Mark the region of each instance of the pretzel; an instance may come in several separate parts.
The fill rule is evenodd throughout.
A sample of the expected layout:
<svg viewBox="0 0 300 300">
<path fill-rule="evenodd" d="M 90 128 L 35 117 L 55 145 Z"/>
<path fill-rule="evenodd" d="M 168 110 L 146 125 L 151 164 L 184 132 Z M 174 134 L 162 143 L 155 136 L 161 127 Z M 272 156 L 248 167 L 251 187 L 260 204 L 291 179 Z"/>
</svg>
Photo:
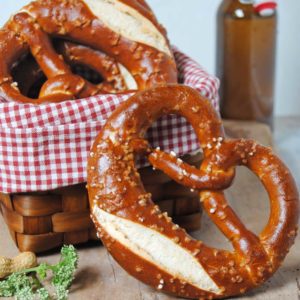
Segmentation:
<svg viewBox="0 0 300 300">
<path fill-rule="evenodd" d="M 140 92 L 118 107 L 108 120 L 93 144 L 88 161 L 88 189 L 91 208 L 91 216 L 95 224 L 99 236 L 113 257 L 128 273 L 145 283 L 159 290 L 192 299 L 206 299 L 221 298 L 241 294 L 265 282 L 279 267 L 295 239 L 299 213 L 299 197 L 295 183 L 287 167 L 268 149 L 251 140 L 226 140 L 220 119 L 209 102 L 189 87 L 181 86 L 166 86 Z M 198 190 L 203 208 L 211 219 L 233 245 L 234 252 L 209 247 L 202 242 L 194 239 L 190 236 L 155 205 L 151 199 L 151 194 L 146 193 L 135 165 L 135 158 L 137 154 L 147 155 L 150 163 L 156 168 L 161 170 L 182 185 Z M 245 166 L 257 175 L 265 187 L 270 197 L 271 212 L 268 224 L 258 236 L 248 230 L 226 201 L 223 190 L 231 185 L 237 165 Z M 186 117 L 194 129 L 204 153 L 204 160 L 199 169 L 193 167 L 183 162 L 172 153 L 168 154 L 158 149 L 152 149 L 144 138 L 144 134 L 154 121 L 160 117 L 172 113 Z"/>
<path fill-rule="evenodd" d="M 177 82 L 177 73 L 175 61 L 164 29 L 158 23 L 151 10 L 143 0 L 38 0 L 26 6 L 11 18 L 0 31 L 0 96 L 12 101 L 31 103 L 53 102 L 80 98 L 110 91 L 123 91 L 125 84 L 127 90 L 137 89 L 142 90 L 157 85 Z M 41 88 L 38 99 L 32 99 L 21 93 L 11 74 L 12 68 L 31 51 L 31 53 L 45 75 L 47 80 Z M 72 52 L 76 48 L 85 58 L 79 62 L 98 68 L 105 79 L 102 84 L 92 84 L 83 78 L 73 73 L 70 67 L 55 49 L 53 43 L 54 38 L 64 39 L 79 45 L 66 44 L 69 50 L 72 45 Z M 89 55 L 97 59 L 93 64 Z M 110 77 L 115 76 L 115 81 Z"/>
</svg>

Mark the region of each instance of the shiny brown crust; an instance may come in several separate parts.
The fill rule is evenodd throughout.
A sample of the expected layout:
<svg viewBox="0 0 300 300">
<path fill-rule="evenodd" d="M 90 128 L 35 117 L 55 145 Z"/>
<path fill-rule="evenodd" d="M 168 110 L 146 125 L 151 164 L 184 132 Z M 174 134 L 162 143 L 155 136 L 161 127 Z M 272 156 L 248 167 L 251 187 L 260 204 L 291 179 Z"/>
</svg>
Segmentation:
<svg viewBox="0 0 300 300">
<path fill-rule="evenodd" d="M 0 31 L 0 95 L 8 100 L 29 103 L 53 102 L 90 96 L 99 93 L 110 91 L 115 92 L 115 87 L 111 85 L 111 79 L 108 84 L 94 85 L 76 75 L 72 74 L 70 67 L 55 50 L 52 44 L 52 37 L 58 37 L 77 43 L 86 47 L 82 52 L 91 54 L 94 48 L 93 55 L 106 61 L 108 56 L 111 61 L 119 63 L 125 67 L 136 81 L 139 91 L 158 85 L 177 82 L 177 72 L 174 57 L 147 45 L 129 40 L 113 31 L 102 23 L 82 0 L 38 0 L 29 4 L 12 17 Z M 21 57 L 25 55 L 30 51 L 48 80 L 43 87 L 38 99 L 31 99 L 21 94 L 11 75 L 11 70 Z M 143 1 L 131 0 L 122 0 L 124 4 L 129 5 L 152 22 L 163 35 L 167 39 L 164 29 L 159 25 L 151 10 Z M 82 61 L 87 62 L 87 56 Z"/>
<path fill-rule="evenodd" d="M 161 290 L 181 297 L 206 299 L 221 298 L 241 294 L 263 283 L 278 269 L 294 241 L 296 236 L 299 213 L 299 196 L 294 180 L 288 169 L 272 151 L 251 140 L 226 140 L 220 119 L 209 102 L 192 89 L 184 86 L 166 86 L 140 92 L 118 107 L 109 119 L 94 142 L 88 161 L 88 189 L 92 212 L 92 218 L 103 242 L 112 255 L 127 272 L 143 282 Z M 134 163 L 136 153 L 144 153 L 155 168 L 162 170 L 177 182 L 194 189 L 198 189 L 202 205 L 207 214 L 220 230 L 233 245 L 234 252 L 211 248 L 189 236 L 183 229 L 177 227 L 166 214 L 162 214 L 145 191 Z M 96 219 L 94 208 L 98 208 L 110 214 L 153 229 L 176 243 L 194 256 L 222 292 L 217 294 L 200 289 L 171 275 L 168 271 L 157 266 L 131 251 L 117 240 L 113 239 Z M 262 232 L 258 236 L 247 229 L 226 201 L 223 190 L 228 187 L 233 179 L 236 165 L 243 165 L 256 174 L 263 184 L 270 197 L 271 211 L 268 223 Z M 204 153 L 204 160 L 199 169 L 190 166 L 175 157 L 173 153 L 167 154 L 158 149 L 152 149 L 143 137 L 147 129 L 158 118 L 169 113 L 173 113 L 184 116 L 194 128 Z M 181 260 L 177 264 L 185 264 Z"/>
</svg>

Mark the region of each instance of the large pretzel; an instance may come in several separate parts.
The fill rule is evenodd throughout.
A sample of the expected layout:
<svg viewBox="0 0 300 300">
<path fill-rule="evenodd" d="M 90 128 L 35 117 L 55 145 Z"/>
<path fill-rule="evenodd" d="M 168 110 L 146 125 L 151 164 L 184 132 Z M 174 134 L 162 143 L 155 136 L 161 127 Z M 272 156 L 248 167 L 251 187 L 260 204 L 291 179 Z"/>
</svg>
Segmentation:
<svg viewBox="0 0 300 300">
<path fill-rule="evenodd" d="M 160 290 L 184 297 L 205 299 L 220 298 L 240 294 L 263 283 L 277 270 L 295 239 L 299 212 L 298 192 L 293 179 L 287 167 L 268 149 L 250 140 L 226 140 L 220 120 L 210 103 L 191 88 L 180 86 L 170 86 L 157 88 L 137 93 L 118 108 L 109 119 L 93 145 L 88 162 L 88 187 L 92 216 L 100 237 L 111 254 L 126 271 L 138 279 Z M 234 252 L 211 248 L 194 239 L 178 226 L 152 202 L 151 195 L 145 192 L 135 165 L 135 157 L 137 153 L 147 154 L 150 162 L 154 167 L 162 170 L 172 178 L 181 184 L 200 191 L 200 198 L 205 211 L 226 237 L 232 242 Z M 228 204 L 224 196 L 223 189 L 229 186 L 234 176 L 235 165 L 246 166 L 259 177 L 269 194 L 271 205 L 271 212 L 268 224 L 259 236 L 248 230 Z M 150 125 L 161 116 L 170 113 L 182 115 L 191 123 L 197 135 L 204 153 L 204 160 L 199 170 L 186 164 L 171 154 L 164 153 L 159 149 L 152 149 L 143 137 Z"/>
<path fill-rule="evenodd" d="M 6 99 L 22 102 L 36 103 L 86 97 L 98 93 L 110 91 L 119 91 L 116 86 L 123 90 L 122 85 L 126 84 L 126 90 L 143 89 L 167 83 L 176 83 L 177 79 L 176 65 L 167 39 L 165 30 L 159 25 L 151 10 L 143 0 L 37 0 L 24 7 L 8 21 L 0 32 L 0 95 Z M 21 93 L 11 73 L 14 66 L 30 52 L 47 78 L 41 89 L 38 99 L 32 99 Z M 70 60 L 79 62 L 96 68 L 103 75 L 105 82 L 98 85 L 92 84 L 78 75 L 72 73 L 71 69 L 60 54 L 56 52 L 53 43 L 54 38 L 64 39 L 81 44 L 82 48 L 72 48 L 70 43 L 64 53 L 77 50 L 81 55 L 69 55 Z M 113 75 L 122 76 L 123 82 L 117 79 L 118 83 L 114 82 L 111 77 Z M 84 59 L 78 60 L 83 55 Z"/>
</svg>

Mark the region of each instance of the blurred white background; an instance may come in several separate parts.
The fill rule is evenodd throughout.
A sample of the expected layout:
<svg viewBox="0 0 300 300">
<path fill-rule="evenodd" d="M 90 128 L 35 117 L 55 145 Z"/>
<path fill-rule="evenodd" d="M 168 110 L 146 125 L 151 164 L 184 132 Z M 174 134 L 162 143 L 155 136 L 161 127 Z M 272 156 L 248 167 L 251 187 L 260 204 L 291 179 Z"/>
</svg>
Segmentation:
<svg viewBox="0 0 300 300">
<path fill-rule="evenodd" d="M 171 42 L 188 54 L 204 66 L 210 73 L 215 73 L 216 41 L 216 12 L 221 0 L 211 0 L 207 1 L 203 0 L 148 0 L 160 21 L 168 30 Z M 300 0 L 285 0 L 279 1 L 279 17 L 278 38 L 277 61 L 277 68 L 275 110 L 276 115 L 300 115 L 300 11 Z M 10 0 L 8 1 L 0 0 L 0 26 L 8 19 L 9 15 L 28 2 L 28 0 Z"/>
</svg>

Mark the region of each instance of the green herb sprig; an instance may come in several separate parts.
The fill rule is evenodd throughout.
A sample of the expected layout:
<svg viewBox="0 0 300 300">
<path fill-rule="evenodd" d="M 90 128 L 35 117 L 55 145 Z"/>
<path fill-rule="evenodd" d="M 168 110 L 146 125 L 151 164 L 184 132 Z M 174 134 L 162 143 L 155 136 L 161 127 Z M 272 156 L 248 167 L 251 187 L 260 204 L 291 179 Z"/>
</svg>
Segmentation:
<svg viewBox="0 0 300 300">
<path fill-rule="evenodd" d="M 31 300 L 35 299 L 46 300 L 55 299 L 60 300 L 64 300 L 68 298 L 69 289 L 74 278 L 74 274 L 78 263 L 78 255 L 76 249 L 71 245 L 67 246 L 63 246 L 61 250 L 61 257 L 59 262 L 55 265 L 51 265 L 44 263 L 40 264 L 39 266 L 14 273 L 4 280 L 0 282 L 0 297 L 10 297 L 14 296 L 16 300 Z M 42 282 L 49 276 L 49 272 L 52 274 L 51 283 L 55 291 L 54 295 L 50 295 L 49 291 L 44 286 Z"/>
</svg>

